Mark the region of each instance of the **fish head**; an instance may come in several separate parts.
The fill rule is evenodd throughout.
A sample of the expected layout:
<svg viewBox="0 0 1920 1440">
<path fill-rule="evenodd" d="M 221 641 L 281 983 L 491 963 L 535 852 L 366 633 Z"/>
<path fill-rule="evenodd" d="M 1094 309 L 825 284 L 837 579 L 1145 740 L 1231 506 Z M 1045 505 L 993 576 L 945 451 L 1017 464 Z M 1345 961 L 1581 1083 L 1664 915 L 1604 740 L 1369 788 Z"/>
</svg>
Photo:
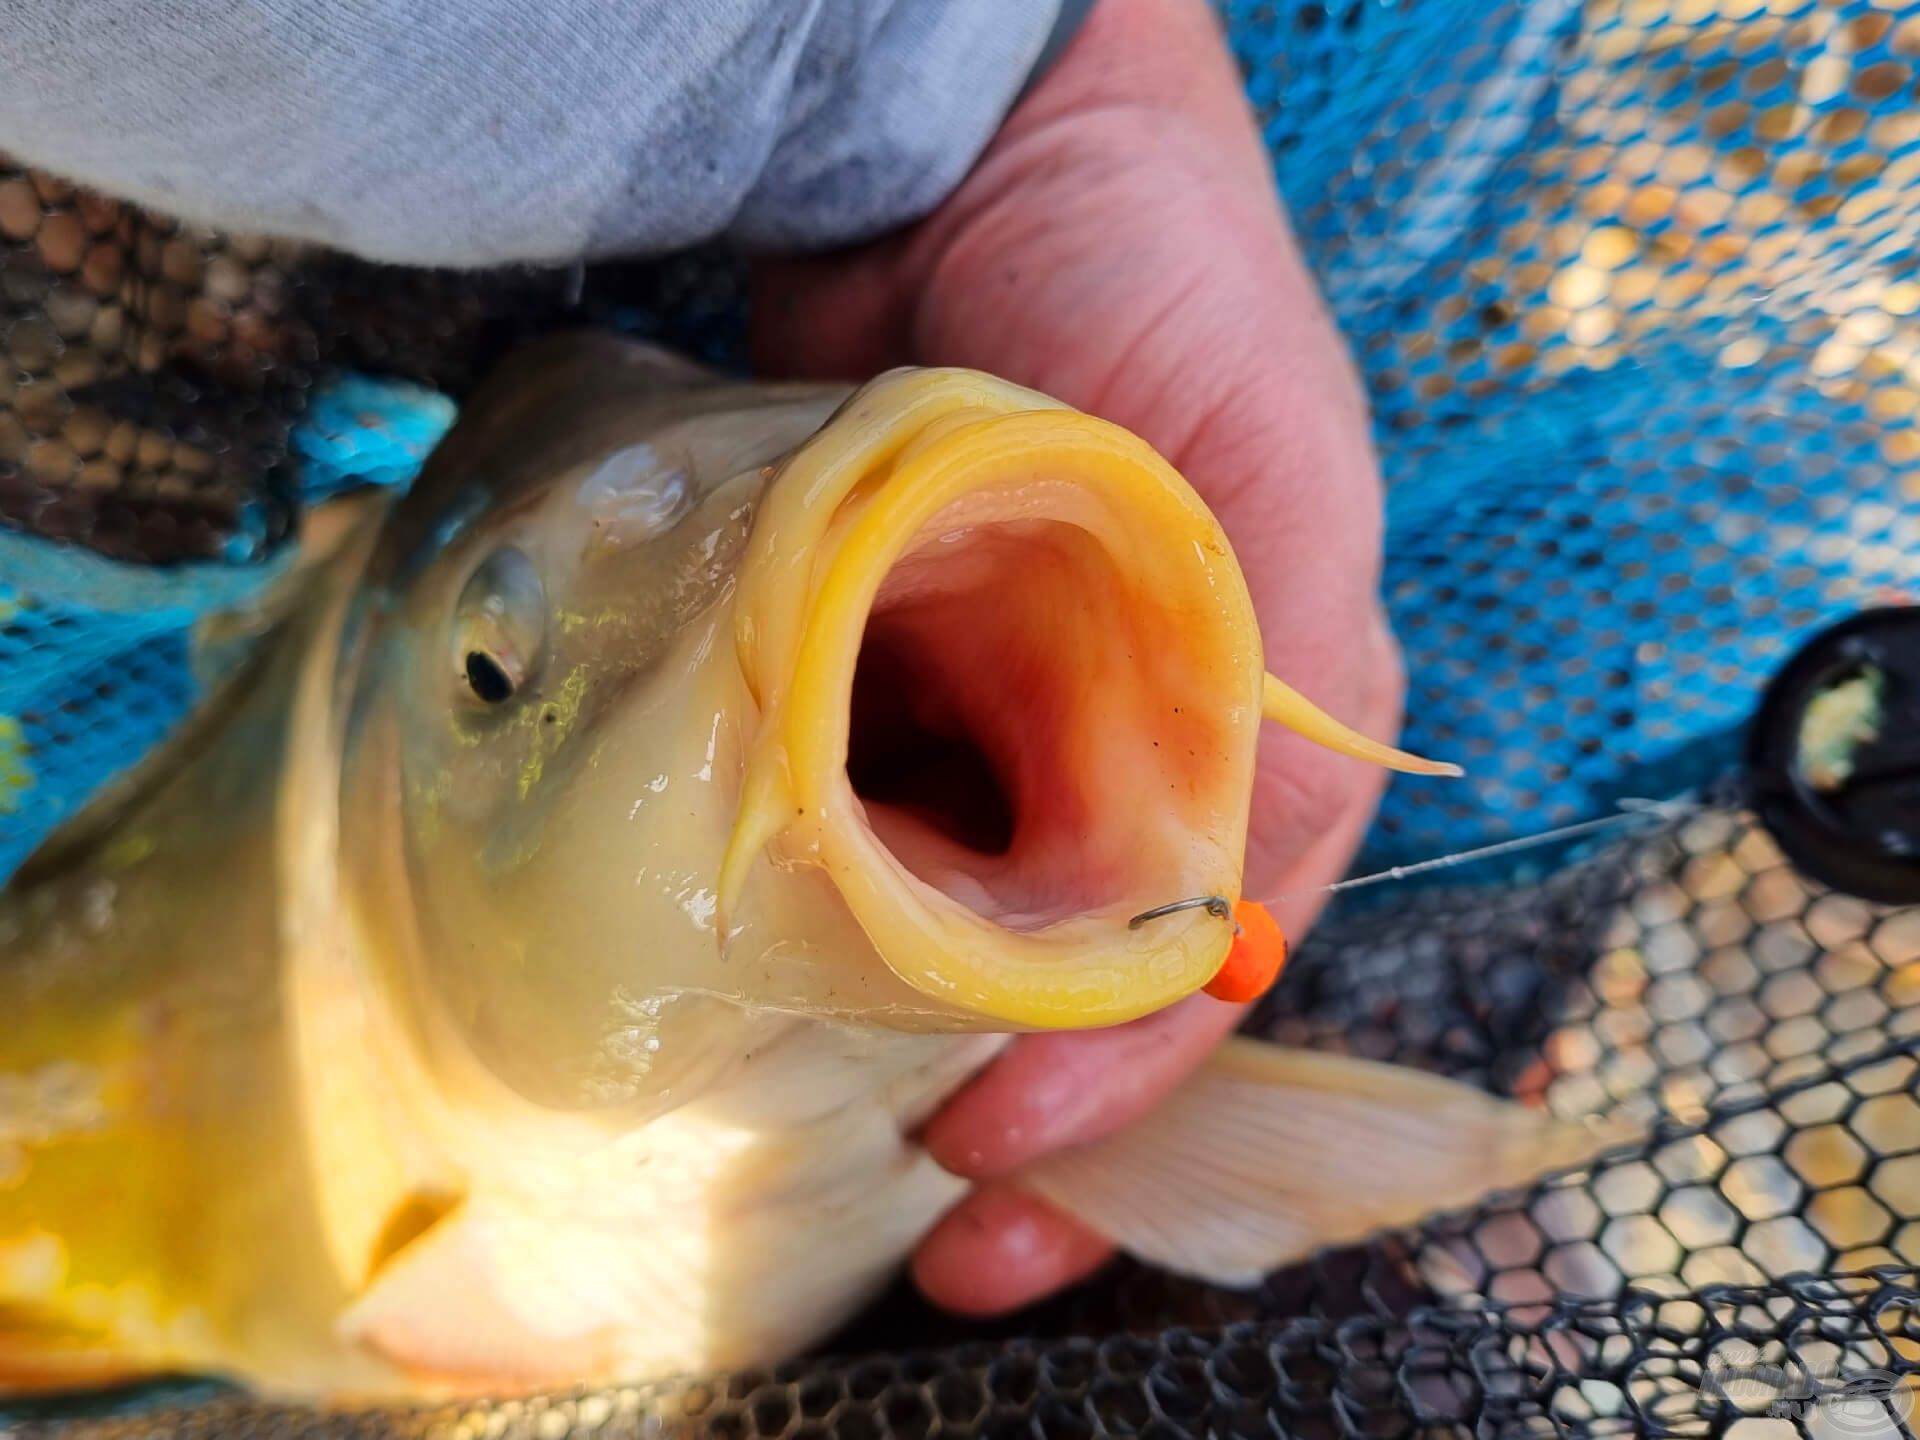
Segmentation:
<svg viewBox="0 0 1920 1440">
<path fill-rule="evenodd" d="M 845 395 L 844 388 L 739 386 L 665 352 L 602 334 L 560 335 L 515 354 L 466 400 L 457 422 L 377 534 L 343 636 L 339 844 L 345 902 L 379 981 L 446 1050 L 472 1053 L 524 1094 L 561 1104 L 610 1089 L 646 1057 L 664 994 L 694 988 L 713 952 L 711 878 L 701 880 L 697 837 L 722 823 L 710 815 L 742 715 L 701 654 L 725 648 L 725 610 L 767 466 L 814 431 Z"/>
<path fill-rule="evenodd" d="M 1238 897 L 1263 670 L 1251 604 L 1233 552 L 1205 505 L 1164 461 L 1127 432 L 972 371 L 895 371 L 857 390 L 732 384 L 609 337 L 566 337 L 525 352 L 477 393 L 378 538 L 347 634 L 341 844 L 348 901 L 393 985 L 515 1087 L 549 1101 L 625 1095 L 673 1049 L 674 1015 L 705 1004 L 898 1028 L 1007 1030 L 1104 1025 L 1162 1008 L 1205 984 L 1226 954 L 1232 924 L 1201 908 L 1130 926 L 1134 915 L 1186 896 Z"/>
</svg>

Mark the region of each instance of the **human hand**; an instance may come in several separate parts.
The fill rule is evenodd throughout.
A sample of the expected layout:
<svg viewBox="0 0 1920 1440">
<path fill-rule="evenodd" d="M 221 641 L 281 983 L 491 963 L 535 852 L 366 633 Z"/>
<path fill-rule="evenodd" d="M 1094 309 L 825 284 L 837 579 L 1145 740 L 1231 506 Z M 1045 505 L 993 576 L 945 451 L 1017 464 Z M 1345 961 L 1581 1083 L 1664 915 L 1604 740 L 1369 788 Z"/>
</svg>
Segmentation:
<svg viewBox="0 0 1920 1440">
<path fill-rule="evenodd" d="M 850 255 L 766 264 L 755 277 L 755 357 L 771 372 L 859 379 L 900 363 L 969 365 L 1040 390 L 1140 434 L 1186 476 L 1218 515 L 1244 567 L 1262 625 L 1268 668 L 1338 718 L 1380 739 L 1397 729 L 1403 687 L 1398 656 L 1378 601 L 1382 505 L 1361 387 L 1294 245 L 1237 72 L 1205 0 L 1100 0 L 1063 56 L 1017 108 L 960 190 L 913 231 Z M 975 1314 L 1013 1308 L 1083 1276 L 1107 1258 L 1107 1245 L 1006 1179 L 1034 1157 L 1118 1130 L 1163 1097 L 1239 1019 L 1243 1010 L 1199 994 L 1161 1014 L 1103 1031 L 1025 1036 L 930 1121 L 922 1139 L 944 1167 L 982 1182 L 923 1242 L 913 1263 L 917 1282 L 937 1303 Z M 1385 774 L 1268 726 L 1260 748 L 1244 892 L 1251 898 L 1285 897 L 1271 908 L 1296 939 L 1320 909 L 1315 892 L 1342 876 L 1378 800 Z"/>
</svg>

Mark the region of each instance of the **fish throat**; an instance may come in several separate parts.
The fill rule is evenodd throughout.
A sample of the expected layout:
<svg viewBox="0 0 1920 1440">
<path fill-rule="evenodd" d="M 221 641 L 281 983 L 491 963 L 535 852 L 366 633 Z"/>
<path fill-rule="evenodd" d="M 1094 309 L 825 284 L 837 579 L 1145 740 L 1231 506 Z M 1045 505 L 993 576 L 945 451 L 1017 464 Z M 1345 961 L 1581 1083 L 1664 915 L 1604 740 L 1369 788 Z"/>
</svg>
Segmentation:
<svg viewBox="0 0 1920 1440">
<path fill-rule="evenodd" d="M 1131 673 L 1147 626 L 1135 625 L 1137 604 L 1111 553 L 1086 529 L 1054 518 L 977 519 L 967 524 L 951 513 L 931 521 L 882 580 L 862 635 L 852 688 L 847 777 L 875 836 L 905 869 L 985 919 L 1013 930 L 1034 930 L 1122 902 L 1132 893 L 1121 786 L 1094 771 L 1097 750 L 1148 768 L 1180 749 L 1177 705 L 1143 705 Z"/>
</svg>

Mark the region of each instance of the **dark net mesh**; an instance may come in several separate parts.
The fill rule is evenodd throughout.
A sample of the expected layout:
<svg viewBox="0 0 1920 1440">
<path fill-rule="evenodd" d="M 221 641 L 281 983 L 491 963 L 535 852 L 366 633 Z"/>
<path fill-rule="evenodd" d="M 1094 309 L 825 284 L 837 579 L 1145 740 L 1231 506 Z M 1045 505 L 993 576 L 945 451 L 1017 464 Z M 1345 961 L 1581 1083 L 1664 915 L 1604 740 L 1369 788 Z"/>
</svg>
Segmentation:
<svg viewBox="0 0 1920 1440">
<path fill-rule="evenodd" d="M 1627 1115 L 1648 1133 L 1587 1170 L 1294 1267 L 1247 1291 L 1207 1288 L 1122 1262 L 1072 1294 L 1003 1323 L 962 1325 L 897 1292 L 827 1349 L 774 1375 L 503 1404 L 327 1416 L 184 1391 L 88 1402 L 116 1433 L 527 1436 L 696 1433 L 734 1440 L 910 1440 L 937 1435 L 1912 1435 L 1920 1323 L 1920 911 L 1856 901 L 1798 874 L 1751 815 L 1733 764 L 1760 686 L 1803 637 L 1860 607 L 1920 600 L 1920 106 L 1920 6 L 1835 0 L 1547 0 L 1466 7 L 1444 0 L 1230 0 L 1224 10 L 1305 247 L 1362 362 L 1391 489 L 1387 600 L 1409 651 L 1412 746 L 1468 762 L 1467 783 L 1396 782 L 1362 863 L 1399 865 L 1660 800 L 1599 840 L 1465 865 L 1346 898 L 1302 949 L 1255 1023 L 1267 1035 L 1448 1073 L 1569 1115 Z M 402 483 L 470 379 L 517 337 L 581 317 L 735 359 L 741 324 L 734 271 L 704 260 L 567 274 L 448 278 L 191 235 L 30 176 L 0 173 L 0 523 L 0 752 L 0 872 L 179 716 L 205 682 L 196 626 L 267 574 L 300 501 L 358 479 Z"/>
<path fill-rule="evenodd" d="M 1219 1290 L 1125 1262 L 1042 1309 L 985 1328 L 941 1317 L 901 1290 L 829 1346 L 830 1355 L 762 1375 L 534 1400 L 340 1416 L 225 1399 L 155 1414 L 149 1397 L 109 1402 L 125 1414 L 93 1421 L 112 1434 L 538 1436 L 692 1433 L 732 1440 L 915 1440 L 936 1435 L 1806 1434 L 1901 1435 L 1920 1395 L 1920 993 L 1920 909 L 1866 905 L 1805 882 L 1737 805 L 1705 803 L 1561 866 L 1549 882 L 1480 878 L 1336 918 L 1305 947 L 1253 1024 L 1272 1038 L 1382 1056 L 1479 1081 L 1571 1115 L 1626 1112 L 1647 1122 L 1649 1140 L 1616 1149 L 1593 1167 L 1278 1273 L 1253 1290 Z"/>
<path fill-rule="evenodd" d="M 1425 1311 L 1396 1326 L 1366 1319 L 1168 1329 L 1156 1335 L 973 1344 L 842 1364 L 807 1362 L 709 1384 L 674 1384 L 475 1407 L 449 1406 L 376 1416 L 318 1415 L 215 1403 L 192 1413 L 84 1426 L 100 1438 L 164 1433 L 210 1440 L 242 1432 L 298 1437 L 450 1436 L 542 1440 L 565 1436 L 720 1436 L 735 1440 L 793 1440 L 1065 1436 L 1529 1434 L 1726 1431 L 1746 1438 L 1796 1434 L 1797 1417 L 1817 1416 L 1816 1429 L 1831 1435 L 1892 1435 L 1881 1390 L 1870 1384 L 1818 1403 L 1804 1367 L 1809 1359 L 1894 1354 L 1909 1320 L 1911 1293 L 1893 1276 L 1799 1278 L 1767 1288 L 1733 1287 L 1682 1302 L 1645 1299 L 1623 1306 L 1568 1306 L 1532 1325 L 1451 1311 Z M 1865 1311 L 1886 1329 L 1871 1341 L 1831 1341 L 1834 1317 Z M 1578 1374 L 1554 1363 L 1555 1348 L 1592 1354 Z"/>
</svg>

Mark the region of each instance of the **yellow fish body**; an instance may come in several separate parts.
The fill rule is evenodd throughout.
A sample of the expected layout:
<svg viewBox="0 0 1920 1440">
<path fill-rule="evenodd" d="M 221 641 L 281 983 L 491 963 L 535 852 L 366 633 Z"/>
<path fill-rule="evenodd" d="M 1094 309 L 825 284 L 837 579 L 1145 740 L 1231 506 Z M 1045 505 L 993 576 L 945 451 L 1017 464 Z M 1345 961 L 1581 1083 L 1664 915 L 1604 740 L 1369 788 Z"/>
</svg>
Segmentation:
<svg viewBox="0 0 1920 1440">
<path fill-rule="evenodd" d="M 895 371 L 858 390 L 735 385 L 625 341 L 564 337 L 527 351 L 479 392 L 405 500 L 373 511 L 312 563 L 265 644 L 159 763 L 34 859 L 0 900 L 0 1389 L 76 1387 L 160 1370 L 224 1374 L 288 1396 L 370 1396 L 603 1382 L 777 1360 L 822 1336 L 880 1285 L 964 1187 L 910 1140 L 916 1125 L 1017 1031 L 1111 1024 L 1158 1010 L 1205 985 L 1228 953 L 1232 926 L 1201 907 L 1128 924 L 1171 898 L 1237 895 L 1262 712 L 1381 759 L 1268 677 L 1241 569 L 1215 520 L 1182 478 L 1138 439 L 1041 396 L 968 371 Z M 1035 1168 L 1034 1188 L 1148 1258 L 1223 1280 L 1579 1159 L 1596 1137 L 1426 1076 L 1237 1042 L 1155 1116 L 1113 1141 Z"/>
</svg>

